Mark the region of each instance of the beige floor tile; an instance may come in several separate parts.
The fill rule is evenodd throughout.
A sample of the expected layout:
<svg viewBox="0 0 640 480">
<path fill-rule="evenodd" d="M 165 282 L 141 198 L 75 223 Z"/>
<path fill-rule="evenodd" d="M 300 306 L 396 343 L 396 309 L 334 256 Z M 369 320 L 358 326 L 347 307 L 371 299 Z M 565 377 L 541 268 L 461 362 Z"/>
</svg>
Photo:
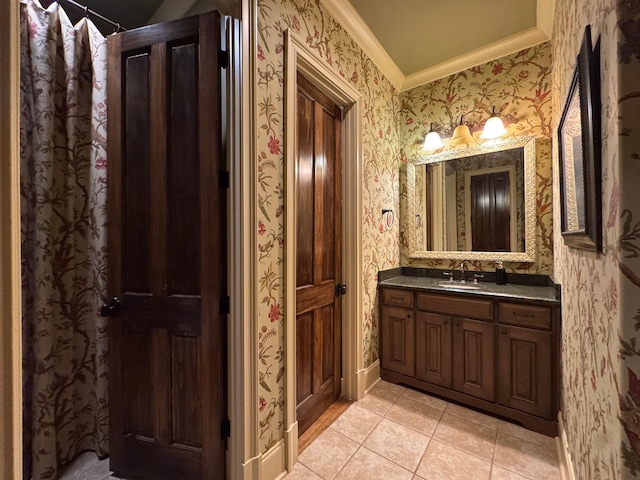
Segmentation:
<svg viewBox="0 0 640 480">
<path fill-rule="evenodd" d="M 385 415 L 400 396 L 406 389 L 401 386 L 389 383 L 390 382 L 380 381 L 370 390 L 364 398 L 355 403 L 357 405 L 381 415 Z"/>
<path fill-rule="evenodd" d="M 531 480 L 526 477 L 510 471 L 499 466 L 494 464 L 492 470 L 491 476 L 491 480 Z"/>
<path fill-rule="evenodd" d="M 404 396 L 399 399 L 388 412 L 385 417 L 428 436 L 431 436 L 435 430 L 439 421 L 442 416 L 442 411 L 422 403 L 416 402 Z"/>
<path fill-rule="evenodd" d="M 322 480 L 322 477 L 317 475 L 301 463 L 301 462 L 297 462 L 292 469 L 284 478 L 286 480 Z"/>
<path fill-rule="evenodd" d="M 340 470 L 347 462 L 359 447 L 357 443 L 343 436 L 331 429 L 327 429 L 308 447 L 304 451 L 299 457 L 299 461 L 314 472 L 326 480 L 330 480 L 334 478 Z"/>
<path fill-rule="evenodd" d="M 447 402 L 443 400 L 429 395 L 415 390 L 410 389 L 406 389 L 402 396 L 410 399 L 417 402 L 422 403 L 438 410 L 443 410 L 447 407 Z"/>
<path fill-rule="evenodd" d="M 417 469 L 416 474 L 421 478 L 427 480 L 490 480 L 491 463 L 477 457 L 432 439 Z"/>
<path fill-rule="evenodd" d="M 413 474 L 381 456 L 363 447 L 357 451 L 338 475 L 335 480 L 410 480 Z"/>
<path fill-rule="evenodd" d="M 361 444 L 365 439 L 382 419 L 383 417 L 367 409 L 360 407 L 356 404 L 352 404 L 342 415 L 331 424 L 330 428 L 347 437 Z"/>
<path fill-rule="evenodd" d="M 387 419 L 384 419 L 367 438 L 363 446 L 388 459 L 408 470 L 414 472 L 422 457 L 429 442 L 430 438 L 409 428 Z"/>
<path fill-rule="evenodd" d="M 455 404 L 449 403 L 446 408 L 445 412 L 465 419 L 466 420 L 491 428 L 496 431 L 499 421 L 497 418 Z"/>
<path fill-rule="evenodd" d="M 527 429 L 521 426 L 505 421 L 500 421 L 498 427 L 498 431 L 521 439 L 527 441 L 532 442 L 551 450 L 557 450 L 555 437 L 550 437 Z"/>
<path fill-rule="evenodd" d="M 466 452 L 477 456 L 489 461 L 492 460 L 495 443 L 496 434 L 494 429 L 474 423 L 459 417 L 449 414 L 445 412 L 432 438 L 448 444 Z"/>
<path fill-rule="evenodd" d="M 544 446 L 537 443 L 524 440 L 520 438 L 509 435 L 499 430 L 497 437 L 494 459 L 494 464 L 504 467 L 511 471 L 515 472 L 534 480 L 560 480 L 559 464 L 556 451 L 547 445 Z"/>
</svg>

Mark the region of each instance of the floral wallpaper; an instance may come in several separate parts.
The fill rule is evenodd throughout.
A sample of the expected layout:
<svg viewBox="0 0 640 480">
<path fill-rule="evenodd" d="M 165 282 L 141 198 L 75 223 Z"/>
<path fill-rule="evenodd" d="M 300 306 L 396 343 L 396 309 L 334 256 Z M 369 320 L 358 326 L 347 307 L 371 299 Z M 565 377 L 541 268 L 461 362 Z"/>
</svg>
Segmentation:
<svg viewBox="0 0 640 480">
<path fill-rule="evenodd" d="M 640 400 L 640 352 L 637 346 L 640 314 L 640 281 L 638 277 L 640 245 L 640 198 L 637 187 L 640 176 L 640 99 L 638 80 L 640 73 L 640 0 L 559 0 L 554 27 L 553 53 L 554 57 L 554 129 L 557 124 L 565 100 L 585 26 L 591 24 L 593 43 L 599 38 L 601 51 L 600 71 L 602 106 L 602 201 L 603 253 L 599 254 L 565 247 L 558 231 L 554 233 L 555 255 L 554 270 L 563 289 L 562 392 L 562 408 L 570 452 L 578 478 L 586 480 L 636 478 L 640 475 L 640 432 L 638 428 Z M 558 176 L 554 173 L 554 217 L 559 222 Z M 554 145 L 554 165 L 558 160 L 558 152 Z"/>
<path fill-rule="evenodd" d="M 390 208 L 398 212 L 398 122 L 399 100 L 394 88 L 340 25 L 328 13 L 318 0 L 258 0 L 257 118 L 258 146 L 258 257 L 259 391 L 259 439 L 261 452 L 267 451 L 283 436 L 284 378 L 284 322 L 296 320 L 284 310 L 284 246 L 284 117 L 284 80 L 284 31 L 290 29 L 310 46 L 318 56 L 362 93 L 364 99 L 363 138 L 363 224 L 363 357 L 366 368 L 377 359 L 378 329 L 376 293 L 378 271 L 399 266 L 398 221 L 389 229 L 382 221 L 381 208 Z"/>
<path fill-rule="evenodd" d="M 476 141 L 494 107 L 500 115 L 508 131 L 507 136 L 537 136 L 536 147 L 536 224 L 537 260 L 533 263 L 506 263 L 505 267 L 511 272 L 553 274 L 551 150 L 552 119 L 551 90 L 551 45 L 546 43 L 463 71 L 404 92 L 400 95 L 401 107 L 399 118 L 401 159 L 402 163 L 426 155 L 420 147 L 433 122 L 446 144 L 463 115 Z M 457 262 L 452 260 L 411 259 L 408 255 L 407 243 L 404 233 L 409 226 L 403 222 L 400 227 L 400 252 L 402 265 L 438 268 L 453 268 Z M 468 262 L 472 270 L 486 270 L 494 268 L 493 262 Z M 406 183 L 401 176 L 400 191 L 400 205 L 403 210 L 406 197 Z"/>
</svg>

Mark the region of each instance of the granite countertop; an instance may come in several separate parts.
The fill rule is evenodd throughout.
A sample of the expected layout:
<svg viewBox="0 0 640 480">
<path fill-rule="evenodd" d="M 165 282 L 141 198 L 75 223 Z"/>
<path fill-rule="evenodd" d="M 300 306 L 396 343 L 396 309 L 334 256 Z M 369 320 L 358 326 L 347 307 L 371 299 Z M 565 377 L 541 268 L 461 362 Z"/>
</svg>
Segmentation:
<svg viewBox="0 0 640 480">
<path fill-rule="evenodd" d="M 441 278 L 423 277 L 401 275 L 378 282 L 380 286 L 389 287 L 411 288 L 420 290 L 437 291 L 441 292 L 446 291 L 476 295 L 495 296 L 528 300 L 542 301 L 559 304 L 560 300 L 557 296 L 557 290 L 553 287 L 524 285 L 516 284 L 498 285 L 494 283 L 482 282 L 475 284 L 471 282 L 461 283 L 458 281 L 450 282 Z"/>
</svg>

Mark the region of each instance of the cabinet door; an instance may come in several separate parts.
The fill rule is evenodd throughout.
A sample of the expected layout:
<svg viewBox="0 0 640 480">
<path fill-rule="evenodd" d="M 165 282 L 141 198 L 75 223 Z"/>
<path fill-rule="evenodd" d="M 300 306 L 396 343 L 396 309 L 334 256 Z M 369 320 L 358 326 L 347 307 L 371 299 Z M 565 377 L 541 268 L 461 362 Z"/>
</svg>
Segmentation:
<svg viewBox="0 0 640 480">
<path fill-rule="evenodd" d="M 498 356 L 499 372 L 497 393 L 499 403 L 503 405 L 546 418 L 550 418 L 552 401 L 552 371 L 551 366 L 552 332 L 500 325 L 498 339 Z"/>
<path fill-rule="evenodd" d="M 453 340 L 453 383 L 454 389 L 467 394 L 490 401 L 495 401 L 494 338 L 494 324 L 486 322 L 454 317 Z"/>
<path fill-rule="evenodd" d="M 384 307 L 382 310 L 382 330 L 381 334 L 382 344 L 382 353 L 381 362 L 382 368 L 413 377 L 415 374 L 415 339 L 414 314 L 413 310 L 391 307 Z"/>
<path fill-rule="evenodd" d="M 452 355 L 451 316 L 422 312 L 418 312 L 416 318 L 416 378 L 439 385 L 450 388 L 452 383 Z"/>
</svg>

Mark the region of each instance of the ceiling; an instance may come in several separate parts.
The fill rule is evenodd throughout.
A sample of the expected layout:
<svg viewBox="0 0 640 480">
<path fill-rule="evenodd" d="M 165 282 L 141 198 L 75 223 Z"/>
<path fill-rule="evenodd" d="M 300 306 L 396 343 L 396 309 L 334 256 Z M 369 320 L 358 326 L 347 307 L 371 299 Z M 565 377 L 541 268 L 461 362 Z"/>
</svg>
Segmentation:
<svg viewBox="0 0 640 480">
<path fill-rule="evenodd" d="M 550 38 L 555 0 L 378 0 L 320 0 L 329 11 L 343 26 L 398 90 L 402 91 L 544 42 Z M 240 16 L 241 0 L 76 0 L 82 4 L 129 29 L 218 8 L 222 13 Z M 82 11 L 68 4 L 67 0 L 60 0 L 74 22 L 83 15 Z M 95 22 L 105 35 L 114 31 L 113 27 L 94 18 Z"/>
</svg>

